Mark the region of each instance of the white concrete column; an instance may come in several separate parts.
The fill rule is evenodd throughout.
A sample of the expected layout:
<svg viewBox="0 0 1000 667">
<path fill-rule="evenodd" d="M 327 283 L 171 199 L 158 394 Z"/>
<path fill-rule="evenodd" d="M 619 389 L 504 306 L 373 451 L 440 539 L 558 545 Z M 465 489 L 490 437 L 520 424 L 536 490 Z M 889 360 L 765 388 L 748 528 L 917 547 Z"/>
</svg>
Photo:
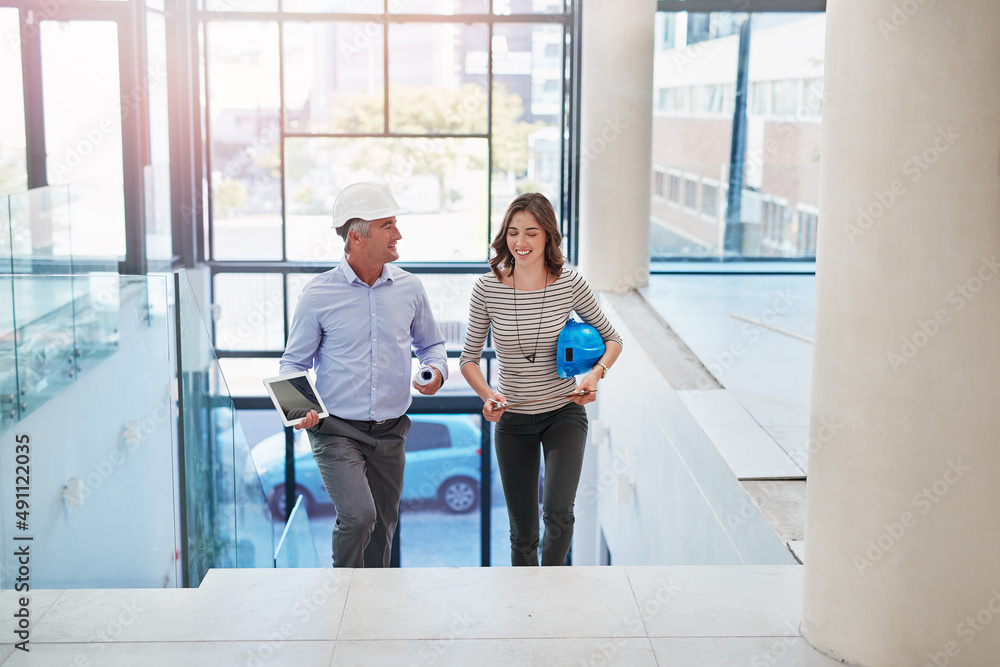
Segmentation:
<svg viewBox="0 0 1000 667">
<path fill-rule="evenodd" d="M 990 665 L 1000 661 L 1000 266 L 1000 4 L 993 0 L 831 0 L 828 4 L 820 220 L 806 536 L 803 635 L 816 647 L 848 662 L 871 666 Z"/>
<path fill-rule="evenodd" d="M 595 290 L 622 292 L 648 283 L 654 40 L 655 0 L 623 4 L 594 0 L 582 2 L 582 40 L 580 204 L 580 269 Z"/>
</svg>

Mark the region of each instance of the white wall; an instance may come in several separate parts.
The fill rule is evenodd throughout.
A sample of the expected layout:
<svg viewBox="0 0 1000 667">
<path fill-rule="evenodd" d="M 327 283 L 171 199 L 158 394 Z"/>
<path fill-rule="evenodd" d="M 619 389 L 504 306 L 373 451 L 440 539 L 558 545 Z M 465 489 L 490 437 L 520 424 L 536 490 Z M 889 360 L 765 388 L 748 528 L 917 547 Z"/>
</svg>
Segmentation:
<svg viewBox="0 0 1000 667">
<path fill-rule="evenodd" d="M 124 307 L 119 321 L 120 349 L 81 374 L 78 379 L 0 436 L 0 486 L 3 490 L 2 521 L 4 544 L 10 546 L 14 535 L 31 535 L 30 588 L 94 588 L 175 586 L 174 485 L 171 435 L 174 413 L 170 392 L 171 365 L 168 356 L 168 322 L 164 315 L 166 302 L 165 279 L 151 279 L 150 299 L 156 301 L 154 320 L 147 325 L 140 313 Z M 13 502 L 15 434 L 30 436 L 30 500 L 29 531 L 16 530 Z M 68 479 L 83 478 L 83 505 L 71 508 L 61 497 Z M 11 559 L 11 547 L 2 552 L 2 588 L 13 588 L 18 564 Z M 123 442 L 122 431 L 130 421 L 136 423 L 137 439 L 130 444 Z"/>
<path fill-rule="evenodd" d="M 607 442 L 589 445 L 597 460 L 593 476 L 581 481 L 576 503 L 584 508 L 590 499 L 596 499 L 598 527 L 604 532 L 614 565 L 689 565 L 796 564 L 793 556 L 759 511 L 720 454 L 641 345 L 642 337 L 657 336 L 657 332 L 633 328 L 625 310 L 614 311 L 606 298 L 602 304 L 626 343 L 622 354 L 600 387 L 597 414 L 610 433 Z M 574 542 L 574 563 L 584 564 L 576 555 L 587 556 L 596 552 L 595 545 Z M 625 502 L 618 502 L 619 477 L 623 484 L 634 480 L 634 491 Z"/>
</svg>

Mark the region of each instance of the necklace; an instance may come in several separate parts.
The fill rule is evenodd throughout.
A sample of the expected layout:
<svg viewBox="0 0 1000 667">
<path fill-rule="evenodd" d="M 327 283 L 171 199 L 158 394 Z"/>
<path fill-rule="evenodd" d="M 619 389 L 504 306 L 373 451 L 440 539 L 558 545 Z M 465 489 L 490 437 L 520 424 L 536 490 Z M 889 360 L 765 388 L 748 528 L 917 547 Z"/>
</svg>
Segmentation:
<svg viewBox="0 0 1000 667">
<path fill-rule="evenodd" d="M 520 340 L 516 300 L 516 283 L 513 270 L 511 274 L 515 315 L 515 328 L 519 349 L 522 355 L 530 363 L 534 363 L 536 357 L 538 340 L 544 314 L 544 310 L 545 296 L 547 288 L 548 277 L 546 274 L 543 286 L 543 296 L 540 310 L 538 326 L 536 330 L 536 335 L 533 347 L 533 352 L 529 355 L 525 354 Z"/>
</svg>

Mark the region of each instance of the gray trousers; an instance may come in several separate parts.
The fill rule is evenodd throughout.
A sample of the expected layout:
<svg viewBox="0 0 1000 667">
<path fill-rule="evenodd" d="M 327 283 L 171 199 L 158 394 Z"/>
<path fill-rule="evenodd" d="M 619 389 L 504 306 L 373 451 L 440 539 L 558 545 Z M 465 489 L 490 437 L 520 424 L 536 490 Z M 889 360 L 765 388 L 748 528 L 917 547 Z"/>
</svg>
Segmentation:
<svg viewBox="0 0 1000 667">
<path fill-rule="evenodd" d="M 337 514 L 332 536 L 333 567 L 389 567 L 392 539 L 397 526 L 405 463 L 404 441 L 410 426 L 410 419 L 404 415 L 381 423 L 349 420 L 329 416 L 308 431 L 313 454 L 326 489 L 333 501 Z"/>
<path fill-rule="evenodd" d="M 538 566 L 539 536 L 538 490 L 541 454 L 546 462 L 542 496 L 542 511 L 545 528 L 542 550 L 542 566 L 563 565 L 570 548 L 575 520 L 574 503 L 582 468 L 588 428 L 586 408 L 571 402 L 561 408 L 535 415 L 505 412 L 497 423 L 494 432 L 497 461 L 505 496 L 510 523 L 511 561 L 512 566 Z"/>
</svg>

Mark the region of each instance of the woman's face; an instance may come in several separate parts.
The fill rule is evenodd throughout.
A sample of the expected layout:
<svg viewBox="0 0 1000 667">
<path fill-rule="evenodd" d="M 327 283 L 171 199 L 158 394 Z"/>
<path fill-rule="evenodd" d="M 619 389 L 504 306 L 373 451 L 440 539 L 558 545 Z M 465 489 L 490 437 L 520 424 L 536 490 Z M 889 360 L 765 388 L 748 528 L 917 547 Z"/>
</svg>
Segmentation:
<svg viewBox="0 0 1000 667">
<path fill-rule="evenodd" d="M 533 266 L 537 262 L 544 262 L 545 250 L 547 242 L 547 235 L 532 213 L 525 211 L 520 211 L 514 214 L 507 231 L 507 242 L 508 248 L 514 257 L 516 266 L 523 267 Z"/>
</svg>

